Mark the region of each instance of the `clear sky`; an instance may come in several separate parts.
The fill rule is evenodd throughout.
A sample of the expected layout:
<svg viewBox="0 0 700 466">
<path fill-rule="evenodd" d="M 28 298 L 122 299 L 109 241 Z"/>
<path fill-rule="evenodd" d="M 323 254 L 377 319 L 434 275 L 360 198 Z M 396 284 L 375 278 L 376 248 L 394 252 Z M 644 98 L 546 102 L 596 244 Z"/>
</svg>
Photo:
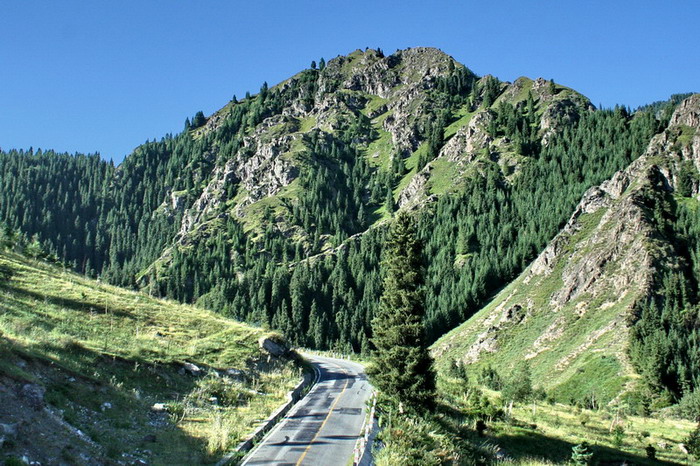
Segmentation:
<svg viewBox="0 0 700 466">
<path fill-rule="evenodd" d="M 597 105 L 624 104 L 633 108 L 681 92 L 700 91 L 700 3 L 689 1 L 542 0 L 528 1 L 381 1 L 293 0 L 239 2 L 232 0 L 117 0 L 3 0 L 0 15 L 0 145 L 3 149 L 32 147 L 72 152 L 98 153 L 118 163 L 139 143 L 182 130 L 185 118 L 201 110 L 208 115 L 225 104 L 234 94 L 256 93 L 263 81 L 274 84 L 309 66 L 310 60 L 328 59 L 363 47 L 379 47 L 386 52 L 413 46 L 433 46 L 442 49 L 478 74 L 492 74 L 509 82 L 520 76 L 552 78 L 585 94 Z"/>
</svg>

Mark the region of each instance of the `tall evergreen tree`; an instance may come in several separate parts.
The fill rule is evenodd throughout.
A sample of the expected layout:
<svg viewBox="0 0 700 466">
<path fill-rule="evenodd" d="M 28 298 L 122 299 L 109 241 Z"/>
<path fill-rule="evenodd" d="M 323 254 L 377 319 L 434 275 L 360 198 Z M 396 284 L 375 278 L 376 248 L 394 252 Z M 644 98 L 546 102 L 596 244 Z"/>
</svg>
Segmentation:
<svg viewBox="0 0 700 466">
<path fill-rule="evenodd" d="M 430 408 L 434 405 L 435 377 L 424 328 L 423 321 L 425 310 L 421 288 L 423 281 L 421 258 L 421 244 L 417 238 L 412 216 L 402 211 L 396 218 L 388 237 L 383 265 L 385 269 L 384 290 L 380 300 L 379 311 L 372 324 L 374 333 L 373 342 L 376 348 L 369 372 L 372 382 L 385 396 L 403 406 L 416 409 Z"/>
</svg>

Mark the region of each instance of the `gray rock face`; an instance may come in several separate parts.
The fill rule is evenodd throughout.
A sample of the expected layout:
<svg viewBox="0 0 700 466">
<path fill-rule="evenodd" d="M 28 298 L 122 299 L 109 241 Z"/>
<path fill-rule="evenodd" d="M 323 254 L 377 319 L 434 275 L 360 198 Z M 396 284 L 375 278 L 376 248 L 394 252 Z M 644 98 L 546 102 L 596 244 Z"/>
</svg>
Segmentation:
<svg viewBox="0 0 700 466">
<path fill-rule="evenodd" d="M 0 447 L 1 449 L 6 442 L 14 442 L 17 438 L 18 433 L 16 424 L 4 424 L 0 423 Z"/>
<path fill-rule="evenodd" d="M 0 423 L 0 434 L 9 438 L 13 438 L 16 437 L 17 433 L 17 426 L 14 424 L 4 424 Z"/>
<path fill-rule="evenodd" d="M 372 111 L 371 118 L 388 112 L 382 124 L 383 129 L 390 133 L 397 152 L 405 156 L 418 148 L 420 130 L 417 116 L 426 113 L 428 104 L 426 90 L 434 87 L 437 77 L 447 73 L 454 60 L 439 50 L 430 48 L 413 48 L 386 57 L 373 50 L 357 51 L 348 56 L 330 60 L 324 70 L 319 73 L 318 90 L 315 96 L 298 95 L 281 112 L 262 121 L 242 142 L 242 148 L 213 170 L 206 186 L 190 208 L 185 211 L 176 241 L 180 244 L 187 244 L 194 231 L 207 220 L 222 215 L 244 216 L 248 205 L 277 194 L 299 176 L 299 161 L 287 154 L 303 145 L 303 135 L 299 132 L 299 122 L 313 120 L 314 131 L 320 131 L 320 141 L 324 139 L 324 133 L 339 130 L 343 120 L 354 119 L 369 101 L 367 95 L 376 95 L 388 101 Z M 205 125 L 194 132 L 195 138 L 220 128 L 230 111 L 229 106 L 212 116 Z M 182 211 L 186 199 L 180 194 L 172 194 L 162 207 L 167 211 Z M 229 209 L 226 196 L 232 184 L 236 185 L 236 205 Z M 295 77 L 275 87 L 280 91 L 290 90 Z M 220 148 L 214 147 L 209 153 L 211 162 L 221 157 Z M 162 258 L 167 261 L 170 253 L 166 251 Z M 363 144 L 370 141 L 355 141 Z"/>
<path fill-rule="evenodd" d="M 402 208 L 414 203 L 423 198 L 427 195 L 427 183 L 430 176 L 431 167 L 429 163 L 426 167 L 414 176 L 410 182 L 399 195 L 398 206 Z"/>
<path fill-rule="evenodd" d="M 493 143 L 493 138 L 487 133 L 487 127 L 493 119 L 493 114 L 489 111 L 482 111 L 473 116 L 467 125 L 459 129 L 455 135 L 444 145 L 440 152 L 439 156 L 444 157 L 450 161 L 465 164 L 473 162 L 476 157 Z"/>
<path fill-rule="evenodd" d="M 694 142 L 678 155 L 672 135 L 677 134 L 676 128 L 682 125 L 700 129 L 700 96 L 696 95 L 689 98 L 678 107 L 667 130 L 653 138 L 645 154 L 634 162 L 626 169 L 617 173 L 608 181 L 587 191 L 568 223 L 532 264 L 526 282 L 534 276 L 550 274 L 566 250 L 571 258 L 566 264 L 562 272 L 562 287 L 553 294 L 551 304 L 556 309 L 584 294 L 595 296 L 602 290 L 614 290 L 616 295 L 622 295 L 633 289 L 639 291 L 641 295 L 647 295 L 654 283 L 656 268 L 663 263 L 665 267 L 676 268 L 673 251 L 670 245 L 654 240 L 654 227 L 644 207 L 643 192 L 646 188 L 673 190 L 677 187 L 677 168 L 683 160 L 696 162 L 700 149 L 700 139 L 696 136 Z M 595 213 L 601 209 L 605 210 L 598 224 L 584 241 L 572 242 L 575 234 L 587 227 L 580 220 L 581 215 Z M 615 264 L 617 268 L 615 274 L 605 273 L 610 264 Z"/>
<path fill-rule="evenodd" d="M 188 362 L 184 362 L 186 363 L 183 363 L 183 368 L 186 373 L 195 377 L 203 375 L 203 370 L 194 364 Z"/>
</svg>

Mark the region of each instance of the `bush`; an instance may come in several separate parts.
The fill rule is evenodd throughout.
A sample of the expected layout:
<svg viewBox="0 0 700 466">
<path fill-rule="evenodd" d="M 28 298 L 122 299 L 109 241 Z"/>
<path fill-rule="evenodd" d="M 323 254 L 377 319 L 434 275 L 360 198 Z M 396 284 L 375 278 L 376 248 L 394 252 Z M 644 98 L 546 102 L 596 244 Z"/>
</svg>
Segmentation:
<svg viewBox="0 0 700 466">
<path fill-rule="evenodd" d="M 655 460 L 656 458 L 656 448 L 649 444 L 645 449 L 646 455 L 648 459 Z"/>
<path fill-rule="evenodd" d="M 504 399 L 519 402 L 526 401 L 532 398 L 534 393 L 529 365 L 526 363 L 519 367 L 505 383 L 502 392 Z"/>
<path fill-rule="evenodd" d="M 479 437 L 483 437 L 487 427 L 486 423 L 483 420 L 479 419 L 481 420 L 477 420 L 475 427 L 478 435 Z"/>
<path fill-rule="evenodd" d="M 700 459 L 700 425 L 699 423 L 695 430 L 691 432 L 688 438 L 684 442 L 689 453 L 695 457 L 696 459 Z"/>
<path fill-rule="evenodd" d="M 470 384 L 469 383 L 469 379 L 465 364 L 461 363 L 457 360 L 453 360 L 450 364 L 448 371 L 448 376 L 458 379 L 466 385 Z"/>
<path fill-rule="evenodd" d="M 676 413 L 681 417 L 700 422 L 700 390 L 697 389 L 685 394 L 675 408 Z"/>
<path fill-rule="evenodd" d="M 617 448 L 621 447 L 623 443 L 625 434 L 625 430 L 621 424 L 617 424 L 612 431 L 612 441 L 613 445 Z"/>
<path fill-rule="evenodd" d="M 479 376 L 479 383 L 483 384 L 490 389 L 500 391 L 503 387 L 503 380 L 496 370 L 489 366 L 483 368 Z"/>
<path fill-rule="evenodd" d="M 5 466 L 26 466 L 26 464 L 20 459 L 19 458 L 10 456 L 10 457 L 5 458 L 5 463 L 4 461 Z"/>
<path fill-rule="evenodd" d="M 549 398 L 547 392 L 542 387 L 538 387 L 533 390 L 533 399 L 540 401 L 548 401 Z"/>
</svg>

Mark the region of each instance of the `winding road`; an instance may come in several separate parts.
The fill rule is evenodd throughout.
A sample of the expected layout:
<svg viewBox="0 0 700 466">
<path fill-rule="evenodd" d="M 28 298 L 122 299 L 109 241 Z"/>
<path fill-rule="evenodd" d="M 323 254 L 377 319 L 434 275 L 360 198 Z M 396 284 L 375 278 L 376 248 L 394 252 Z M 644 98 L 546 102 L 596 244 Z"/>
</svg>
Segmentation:
<svg viewBox="0 0 700 466">
<path fill-rule="evenodd" d="M 371 397 L 372 389 L 368 382 L 362 365 L 350 361 L 304 354 L 314 366 L 318 380 L 310 392 L 293 407 L 288 414 L 243 461 L 242 465 L 284 465 L 295 466 L 304 465 L 345 466 L 352 463 L 354 448 L 362 429 L 366 412 L 366 401 Z"/>
</svg>

